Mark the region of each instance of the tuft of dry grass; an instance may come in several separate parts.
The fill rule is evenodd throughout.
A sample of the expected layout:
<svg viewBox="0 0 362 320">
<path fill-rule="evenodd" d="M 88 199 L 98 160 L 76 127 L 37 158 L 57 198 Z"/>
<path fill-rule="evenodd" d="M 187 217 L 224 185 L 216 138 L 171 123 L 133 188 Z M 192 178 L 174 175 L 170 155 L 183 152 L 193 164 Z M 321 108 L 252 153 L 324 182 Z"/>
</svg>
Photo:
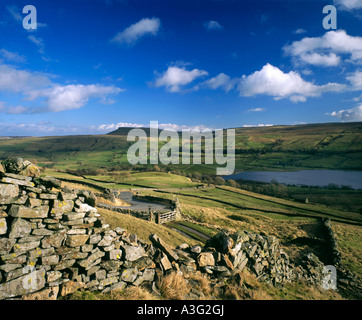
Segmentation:
<svg viewBox="0 0 362 320">
<path fill-rule="evenodd" d="M 184 295 L 189 292 L 191 288 L 182 274 L 177 272 L 173 272 L 158 281 L 158 287 L 160 292 L 163 299 L 170 300 L 180 300 L 184 299 Z"/>
<path fill-rule="evenodd" d="M 97 201 L 101 203 L 106 204 L 113 206 L 131 206 L 130 204 L 125 201 L 124 201 L 120 199 L 116 198 L 114 202 L 99 196 L 97 196 Z"/>
<path fill-rule="evenodd" d="M 100 191 L 96 189 L 86 185 L 79 183 L 80 184 L 76 183 L 63 181 L 61 182 L 61 186 L 62 188 L 66 187 L 72 190 L 86 190 L 95 192 L 99 192 Z"/>
<path fill-rule="evenodd" d="M 122 290 L 112 290 L 110 295 L 112 300 L 157 300 L 160 298 L 145 288 L 138 286 L 128 286 L 126 289 Z"/>
</svg>

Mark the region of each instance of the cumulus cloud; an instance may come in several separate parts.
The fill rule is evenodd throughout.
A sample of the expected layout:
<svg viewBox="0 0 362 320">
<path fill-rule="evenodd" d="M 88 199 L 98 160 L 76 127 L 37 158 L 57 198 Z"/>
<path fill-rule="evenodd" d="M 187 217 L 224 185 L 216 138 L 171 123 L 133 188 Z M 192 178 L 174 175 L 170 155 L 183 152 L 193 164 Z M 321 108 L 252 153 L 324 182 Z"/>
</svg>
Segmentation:
<svg viewBox="0 0 362 320">
<path fill-rule="evenodd" d="M 206 71 L 197 69 L 188 70 L 184 67 L 170 66 L 164 73 L 157 76 L 154 82 L 155 87 L 160 87 L 165 86 L 168 91 L 173 92 L 180 92 L 182 87 L 192 82 L 197 78 L 204 76 L 208 74 Z"/>
<path fill-rule="evenodd" d="M 362 9 L 362 0 L 333 0 L 334 4 L 338 6 L 339 9 L 346 10 L 351 10 Z"/>
<path fill-rule="evenodd" d="M 118 33 L 112 40 L 112 41 L 120 43 L 133 44 L 137 42 L 141 38 L 148 35 L 156 36 L 160 28 L 160 19 L 153 17 L 155 18 L 145 18 L 130 26 L 121 32 Z"/>
<path fill-rule="evenodd" d="M 248 97 L 263 94 L 273 96 L 276 100 L 285 98 L 289 98 L 293 102 L 305 102 L 308 97 L 314 97 L 319 96 L 324 92 L 332 91 L 337 92 L 344 90 L 345 85 L 334 83 L 330 83 L 320 86 L 304 80 L 301 77 L 297 72 L 291 71 L 289 73 L 285 73 L 278 68 L 268 63 L 259 71 L 257 71 L 248 76 L 243 76 L 238 86 L 238 88 L 240 95 Z"/>
<path fill-rule="evenodd" d="M 78 109 L 82 107 L 87 103 L 90 98 L 102 98 L 110 94 L 116 94 L 122 91 L 121 89 L 113 86 L 105 86 L 97 84 L 87 85 L 67 85 L 66 86 L 56 85 L 50 88 L 43 89 L 39 90 L 34 90 L 28 93 L 28 100 L 33 100 L 39 98 L 44 98 L 46 101 L 46 111 L 58 112 L 73 109 Z M 38 110 L 41 111 L 42 107 Z"/>
<path fill-rule="evenodd" d="M 51 85 L 52 83 L 48 76 L 44 74 L 35 72 L 30 72 L 26 70 L 20 70 L 13 67 L 9 65 L 0 64 L 0 91 L 6 91 L 18 93 L 21 92 L 28 92 L 34 89 Z"/>
<path fill-rule="evenodd" d="M 286 45 L 283 49 L 285 53 L 298 59 L 298 60 L 307 64 L 322 66 L 338 66 L 341 62 L 341 55 L 349 55 L 349 61 L 362 64 L 362 37 L 348 35 L 345 30 L 338 30 L 336 31 L 331 31 L 327 32 L 321 37 L 306 37 L 299 41 L 294 41 L 291 45 Z"/>
<path fill-rule="evenodd" d="M 351 84 L 352 86 L 352 90 L 362 90 L 362 70 L 358 70 L 354 72 L 349 74 L 346 78 Z"/>
<path fill-rule="evenodd" d="M 340 119 L 344 122 L 353 121 L 362 121 L 362 104 L 360 104 L 355 107 L 351 109 L 335 111 L 334 110 L 331 114 L 330 112 L 330 116 L 336 117 Z"/>
<path fill-rule="evenodd" d="M 236 78 L 232 78 L 224 73 L 220 73 L 220 74 L 204 82 L 203 84 L 208 87 L 215 90 L 216 89 L 221 88 L 227 92 L 234 88 L 237 83 L 240 80 Z"/>
<path fill-rule="evenodd" d="M 99 98 L 102 102 L 109 103 L 108 95 L 117 94 L 124 90 L 113 86 L 106 86 L 99 84 L 81 85 L 83 84 L 69 85 L 63 85 L 55 83 L 51 80 L 49 75 L 25 70 L 20 70 L 12 66 L 0 64 L 0 92 L 7 92 L 21 94 L 25 100 L 31 101 L 40 99 L 42 103 L 42 107 L 33 108 L 19 107 L 8 107 L 3 104 L 1 105 L 0 112 L 7 113 L 22 113 L 45 112 L 56 112 L 73 109 L 77 109 L 82 107 L 87 103 L 90 98 Z"/>
<path fill-rule="evenodd" d="M 218 30 L 222 30 L 223 28 L 224 27 L 217 22 L 218 21 L 211 20 L 209 21 L 204 23 L 204 27 L 209 31 Z"/>
<path fill-rule="evenodd" d="M 128 123 L 130 122 L 118 122 L 120 123 L 103 124 L 96 126 L 91 126 L 90 128 L 95 131 L 99 131 L 100 132 L 105 133 L 116 130 L 121 127 L 139 128 L 141 127 L 146 128 L 150 127 L 150 124 Z M 192 126 L 188 125 L 182 125 L 170 123 L 160 123 L 159 125 L 158 123 L 158 128 L 164 130 L 169 130 L 180 131 L 184 130 L 188 131 L 197 130 L 201 131 L 209 128 L 203 125 L 196 125 Z"/>
</svg>

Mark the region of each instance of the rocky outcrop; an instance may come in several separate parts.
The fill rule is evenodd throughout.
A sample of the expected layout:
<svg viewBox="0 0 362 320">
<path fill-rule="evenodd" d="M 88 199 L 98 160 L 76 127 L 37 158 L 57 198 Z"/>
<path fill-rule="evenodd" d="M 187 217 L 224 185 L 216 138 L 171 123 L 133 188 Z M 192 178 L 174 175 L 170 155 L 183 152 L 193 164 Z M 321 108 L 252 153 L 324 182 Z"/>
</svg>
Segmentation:
<svg viewBox="0 0 362 320">
<path fill-rule="evenodd" d="M 208 240 L 203 248 L 199 246 L 189 248 L 186 244 L 177 249 L 180 257 L 177 261 L 181 264 L 180 270 L 195 271 L 198 269 L 205 273 L 215 277 L 231 277 L 240 272 L 246 267 L 250 270 L 255 273 L 258 279 L 275 284 L 288 282 L 292 281 L 294 277 L 293 268 L 286 253 L 280 247 L 279 243 L 275 237 L 264 236 L 244 231 L 231 234 L 227 230 L 223 230 L 216 235 Z M 179 254 L 182 249 L 183 253 Z"/>
</svg>

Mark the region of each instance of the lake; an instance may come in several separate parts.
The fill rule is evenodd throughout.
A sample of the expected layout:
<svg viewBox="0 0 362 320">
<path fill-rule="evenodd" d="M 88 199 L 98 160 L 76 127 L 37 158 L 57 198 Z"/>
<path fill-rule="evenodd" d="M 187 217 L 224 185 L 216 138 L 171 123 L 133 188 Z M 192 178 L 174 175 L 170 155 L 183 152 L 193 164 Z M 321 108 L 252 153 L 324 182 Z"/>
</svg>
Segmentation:
<svg viewBox="0 0 362 320">
<path fill-rule="evenodd" d="M 353 171 L 331 170 L 300 170 L 302 171 L 288 172 L 252 171 L 248 172 L 241 172 L 231 175 L 222 177 L 226 180 L 231 179 L 235 180 L 239 179 L 263 182 L 270 182 L 274 179 L 281 183 L 298 185 L 321 186 L 321 187 L 326 186 L 331 183 L 341 186 L 349 186 L 355 189 L 362 189 L 362 171 Z"/>
</svg>

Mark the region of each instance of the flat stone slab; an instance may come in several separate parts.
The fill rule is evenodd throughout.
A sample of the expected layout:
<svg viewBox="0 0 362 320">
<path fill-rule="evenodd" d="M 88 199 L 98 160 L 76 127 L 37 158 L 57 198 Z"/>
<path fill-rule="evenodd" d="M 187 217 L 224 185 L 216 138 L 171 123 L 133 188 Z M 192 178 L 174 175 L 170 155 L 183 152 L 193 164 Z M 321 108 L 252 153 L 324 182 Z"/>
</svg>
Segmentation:
<svg viewBox="0 0 362 320">
<path fill-rule="evenodd" d="M 9 215 L 13 217 L 24 218 L 48 218 L 49 206 L 42 206 L 35 208 L 29 208 L 24 206 L 18 205 L 12 205 L 8 213 Z"/>
</svg>

